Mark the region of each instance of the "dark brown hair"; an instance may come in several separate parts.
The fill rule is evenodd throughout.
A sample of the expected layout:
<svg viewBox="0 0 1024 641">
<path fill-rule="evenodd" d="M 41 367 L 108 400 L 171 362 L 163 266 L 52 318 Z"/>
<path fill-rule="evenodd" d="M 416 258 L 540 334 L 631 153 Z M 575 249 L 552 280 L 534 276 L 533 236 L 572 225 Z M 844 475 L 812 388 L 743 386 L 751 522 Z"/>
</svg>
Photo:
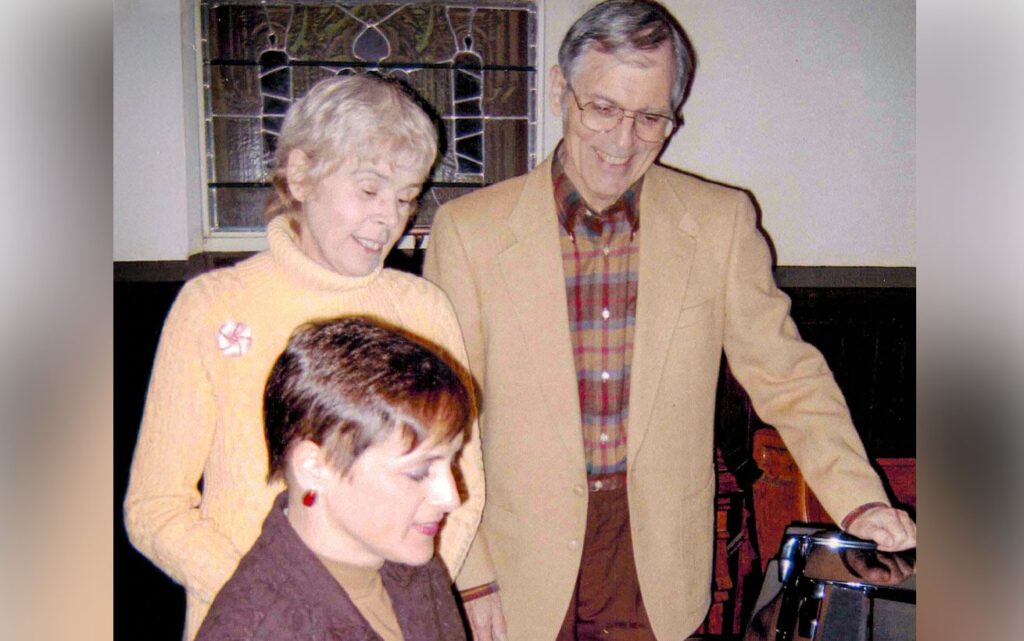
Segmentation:
<svg viewBox="0 0 1024 641">
<path fill-rule="evenodd" d="M 388 438 L 400 428 L 411 452 L 422 443 L 449 442 L 464 432 L 475 416 L 471 377 L 444 349 L 403 329 L 373 318 L 354 316 L 308 323 L 293 332 L 286 348 L 273 365 L 264 392 L 264 427 L 269 459 L 269 480 L 281 476 L 289 447 L 304 439 L 324 447 L 335 467 L 344 473 L 365 449 Z"/>
</svg>

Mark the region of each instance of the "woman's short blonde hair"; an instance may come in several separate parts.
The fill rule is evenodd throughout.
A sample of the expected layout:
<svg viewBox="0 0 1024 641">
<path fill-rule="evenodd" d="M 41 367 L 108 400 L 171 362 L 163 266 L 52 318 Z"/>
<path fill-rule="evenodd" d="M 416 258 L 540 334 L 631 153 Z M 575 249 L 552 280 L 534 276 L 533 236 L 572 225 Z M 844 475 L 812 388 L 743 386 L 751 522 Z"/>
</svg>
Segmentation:
<svg viewBox="0 0 1024 641">
<path fill-rule="evenodd" d="M 285 117 L 276 150 L 272 181 L 277 196 L 268 205 L 265 215 L 267 221 L 279 214 L 299 210 L 300 206 L 288 186 L 287 173 L 289 156 L 293 150 L 301 150 L 310 161 L 303 179 L 313 185 L 351 158 L 372 162 L 386 160 L 427 173 L 438 155 L 438 137 L 435 125 L 406 87 L 400 81 L 371 74 L 357 73 L 323 79 L 290 107 Z"/>
</svg>

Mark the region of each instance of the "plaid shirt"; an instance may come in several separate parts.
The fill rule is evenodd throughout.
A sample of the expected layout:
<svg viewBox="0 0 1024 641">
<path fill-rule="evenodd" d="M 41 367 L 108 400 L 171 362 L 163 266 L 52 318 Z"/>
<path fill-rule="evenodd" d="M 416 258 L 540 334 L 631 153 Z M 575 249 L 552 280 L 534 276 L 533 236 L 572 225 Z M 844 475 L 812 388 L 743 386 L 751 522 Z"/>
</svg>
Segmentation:
<svg viewBox="0 0 1024 641">
<path fill-rule="evenodd" d="M 598 214 L 592 214 L 562 167 L 563 147 L 553 156 L 552 177 L 560 224 L 560 235 L 569 319 L 577 376 L 587 474 L 592 478 L 626 471 L 628 407 L 631 364 L 636 311 L 639 219 L 638 207 L 642 178 L 635 183 L 609 208 Z"/>
</svg>

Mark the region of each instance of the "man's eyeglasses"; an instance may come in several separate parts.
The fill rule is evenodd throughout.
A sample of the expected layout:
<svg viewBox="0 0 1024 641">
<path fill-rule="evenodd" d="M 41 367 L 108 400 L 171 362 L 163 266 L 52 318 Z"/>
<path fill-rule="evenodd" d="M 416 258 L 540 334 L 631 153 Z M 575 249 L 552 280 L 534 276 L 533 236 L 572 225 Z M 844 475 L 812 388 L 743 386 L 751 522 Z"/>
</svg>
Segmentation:
<svg viewBox="0 0 1024 641">
<path fill-rule="evenodd" d="M 581 120 L 584 126 L 596 132 L 604 133 L 613 129 L 627 116 L 633 119 L 635 135 L 643 141 L 655 143 L 664 141 L 672 132 L 677 124 L 675 119 L 661 114 L 625 110 L 615 105 L 602 102 L 591 101 L 581 105 L 574 89 L 569 85 L 569 90 L 572 94 L 577 106 L 581 112 Z"/>
</svg>

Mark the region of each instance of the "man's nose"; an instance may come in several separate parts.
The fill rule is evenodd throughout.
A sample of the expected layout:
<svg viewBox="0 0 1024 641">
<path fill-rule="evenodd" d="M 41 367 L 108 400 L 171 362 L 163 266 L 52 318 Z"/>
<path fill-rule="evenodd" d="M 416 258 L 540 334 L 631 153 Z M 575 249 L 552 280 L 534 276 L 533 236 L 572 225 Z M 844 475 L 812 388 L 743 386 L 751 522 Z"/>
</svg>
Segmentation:
<svg viewBox="0 0 1024 641">
<path fill-rule="evenodd" d="M 630 144 L 636 136 L 635 128 L 637 113 L 625 112 L 616 127 L 613 131 L 617 143 L 624 146 Z"/>
</svg>

